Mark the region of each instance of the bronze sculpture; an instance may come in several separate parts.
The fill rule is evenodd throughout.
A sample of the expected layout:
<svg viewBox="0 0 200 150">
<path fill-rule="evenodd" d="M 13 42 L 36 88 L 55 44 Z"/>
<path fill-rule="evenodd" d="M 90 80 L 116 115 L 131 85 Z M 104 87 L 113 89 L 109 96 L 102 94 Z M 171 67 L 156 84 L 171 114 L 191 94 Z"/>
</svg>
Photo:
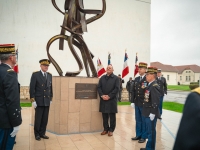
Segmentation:
<svg viewBox="0 0 200 150">
<path fill-rule="evenodd" d="M 64 4 L 65 12 L 62 12 L 58 7 L 55 1 L 56 0 L 52 0 L 53 5 L 58 11 L 64 15 L 64 18 L 63 23 L 61 26 L 61 32 L 60 34 L 53 37 L 49 40 L 46 47 L 49 60 L 51 61 L 60 76 L 63 76 L 63 73 L 60 67 L 57 63 L 52 57 L 49 52 L 50 45 L 56 40 L 59 39 L 59 50 L 63 50 L 64 48 L 64 40 L 68 41 L 69 48 L 77 62 L 79 67 L 79 71 L 70 72 L 66 72 L 65 76 L 75 76 L 79 74 L 83 69 L 83 64 L 76 52 L 74 48 L 74 45 L 80 50 L 83 60 L 86 71 L 87 76 L 90 77 L 90 73 L 89 68 L 90 67 L 92 74 L 93 77 L 97 77 L 97 73 L 93 62 L 92 59 L 94 57 L 92 53 L 89 50 L 82 36 L 83 32 L 87 32 L 87 24 L 88 24 L 98 19 L 103 16 L 106 10 L 106 0 L 102 0 L 103 7 L 102 10 L 92 10 L 84 9 L 83 2 L 83 0 L 65 0 L 65 6 Z M 87 19 L 85 18 L 86 14 L 94 14 L 96 15 L 92 17 Z M 72 35 L 65 35 L 66 29 Z"/>
</svg>

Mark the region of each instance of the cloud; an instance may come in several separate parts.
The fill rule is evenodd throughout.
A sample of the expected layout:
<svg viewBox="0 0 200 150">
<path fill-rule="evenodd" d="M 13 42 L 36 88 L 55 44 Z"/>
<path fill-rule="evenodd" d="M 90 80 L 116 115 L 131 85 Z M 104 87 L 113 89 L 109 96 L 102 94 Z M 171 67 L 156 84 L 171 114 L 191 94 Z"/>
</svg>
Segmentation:
<svg viewBox="0 0 200 150">
<path fill-rule="evenodd" d="M 190 64 L 195 64 L 200 65 L 200 58 L 199 60 L 200 52 L 200 16 L 199 18 L 200 11 L 199 7 L 200 5 L 200 1 L 196 0 L 175 0 L 177 1 L 171 0 L 152 0 L 151 9 L 151 61 L 158 61 L 165 64 L 177 65 Z"/>
</svg>

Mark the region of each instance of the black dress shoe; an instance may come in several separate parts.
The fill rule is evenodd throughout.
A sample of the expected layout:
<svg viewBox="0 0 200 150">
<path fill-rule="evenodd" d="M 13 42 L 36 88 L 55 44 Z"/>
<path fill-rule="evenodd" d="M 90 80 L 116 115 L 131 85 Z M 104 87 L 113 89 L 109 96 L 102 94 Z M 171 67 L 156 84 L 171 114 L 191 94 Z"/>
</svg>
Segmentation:
<svg viewBox="0 0 200 150">
<path fill-rule="evenodd" d="M 139 143 L 143 143 L 147 140 L 142 138 L 137 142 Z"/>
<path fill-rule="evenodd" d="M 41 135 L 43 136 L 39 136 L 44 139 L 49 139 L 49 137 L 45 135 Z"/>
<path fill-rule="evenodd" d="M 141 138 L 139 137 L 135 137 L 130 139 L 134 140 L 139 140 Z"/>
<path fill-rule="evenodd" d="M 140 150 L 146 150 L 146 148 L 140 148 Z"/>
<path fill-rule="evenodd" d="M 162 120 L 162 118 L 160 116 L 158 119 Z"/>
<path fill-rule="evenodd" d="M 16 141 L 13 143 L 16 144 Z"/>
<path fill-rule="evenodd" d="M 41 140 L 40 136 L 36 136 L 35 139 L 39 141 Z"/>
</svg>

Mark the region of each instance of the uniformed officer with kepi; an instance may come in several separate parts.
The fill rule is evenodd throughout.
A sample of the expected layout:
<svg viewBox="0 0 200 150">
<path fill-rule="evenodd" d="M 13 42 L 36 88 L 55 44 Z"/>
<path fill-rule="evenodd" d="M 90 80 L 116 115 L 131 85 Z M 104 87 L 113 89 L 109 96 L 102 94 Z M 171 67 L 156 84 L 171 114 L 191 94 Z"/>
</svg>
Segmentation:
<svg viewBox="0 0 200 150">
<path fill-rule="evenodd" d="M 145 93 L 143 107 L 142 114 L 145 118 L 145 122 L 147 134 L 148 141 L 146 144 L 146 148 L 142 148 L 139 150 L 155 150 L 156 138 L 156 128 L 157 118 L 161 117 L 160 116 L 159 108 L 160 92 L 160 88 L 156 81 L 157 72 L 157 68 L 155 67 L 148 67 L 146 75 L 146 80 L 148 81 L 148 85 L 146 89 L 145 88 Z"/>
<path fill-rule="evenodd" d="M 12 150 L 13 148 L 16 136 L 19 130 L 19 126 L 21 125 L 22 121 L 21 115 L 20 100 L 19 88 L 18 83 L 17 76 L 13 69 L 11 69 L 15 66 L 16 62 L 16 58 L 15 45 L 13 44 L 1 44 L 0 47 L 0 58 L 1 62 L 0 67 L 0 116 L 1 114 L 0 121 L 0 150 Z"/>
<path fill-rule="evenodd" d="M 147 66 L 147 63 L 141 62 L 139 64 L 139 69 L 138 71 L 140 76 L 136 77 L 133 86 L 132 97 L 131 101 L 131 105 L 134 109 L 135 106 L 135 110 L 136 128 L 136 137 L 130 139 L 135 140 L 140 140 L 137 142 L 141 143 L 144 143 L 146 140 L 146 131 L 145 122 L 145 118 L 146 117 L 142 116 L 142 112 L 144 99 L 144 95 L 145 89 L 147 86 L 148 82 L 146 80 L 146 76 L 145 74 Z"/>
<path fill-rule="evenodd" d="M 40 71 L 37 71 L 33 73 L 31 78 L 30 85 L 30 91 L 29 89 L 30 94 L 30 98 L 33 106 L 34 106 L 35 110 L 35 116 L 34 129 L 35 139 L 39 141 L 42 139 L 40 138 L 49 139 L 49 137 L 45 135 L 47 123 L 48 123 L 49 108 L 50 104 L 52 101 L 53 94 L 52 89 L 52 75 L 48 72 L 47 72 L 50 62 L 48 59 L 43 59 L 39 61 L 41 69 Z"/>
</svg>

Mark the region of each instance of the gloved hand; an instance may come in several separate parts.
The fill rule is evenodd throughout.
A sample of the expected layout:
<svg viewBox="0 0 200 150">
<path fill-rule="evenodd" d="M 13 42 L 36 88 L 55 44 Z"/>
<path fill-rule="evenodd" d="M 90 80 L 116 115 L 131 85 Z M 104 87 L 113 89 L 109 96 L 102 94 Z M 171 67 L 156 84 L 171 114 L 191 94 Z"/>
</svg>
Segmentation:
<svg viewBox="0 0 200 150">
<path fill-rule="evenodd" d="M 17 127 L 13 127 L 13 131 L 10 135 L 12 136 L 10 137 L 15 137 L 19 130 L 19 126 L 15 126 Z"/>
<path fill-rule="evenodd" d="M 155 117 L 155 114 L 150 113 L 150 115 L 149 116 L 151 121 L 153 121 Z"/>
<path fill-rule="evenodd" d="M 50 102 L 51 105 L 52 101 L 52 99 Z"/>
<path fill-rule="evenodd" d="M 164 94 L 165 97 L 167 94 Z"/>
<path fill-rule="evenodd" d="M 133 103 L 131 103 L 131 107 L 134 108 L 135 108 L 135 104 Z"/>
<path fill-rule="evenodd" d="M 37 105 L 35 101 L 33 103 L 32 101 L 32 105 L 34 106 L 35 109 L 37 106 Z"/>
</svg>

